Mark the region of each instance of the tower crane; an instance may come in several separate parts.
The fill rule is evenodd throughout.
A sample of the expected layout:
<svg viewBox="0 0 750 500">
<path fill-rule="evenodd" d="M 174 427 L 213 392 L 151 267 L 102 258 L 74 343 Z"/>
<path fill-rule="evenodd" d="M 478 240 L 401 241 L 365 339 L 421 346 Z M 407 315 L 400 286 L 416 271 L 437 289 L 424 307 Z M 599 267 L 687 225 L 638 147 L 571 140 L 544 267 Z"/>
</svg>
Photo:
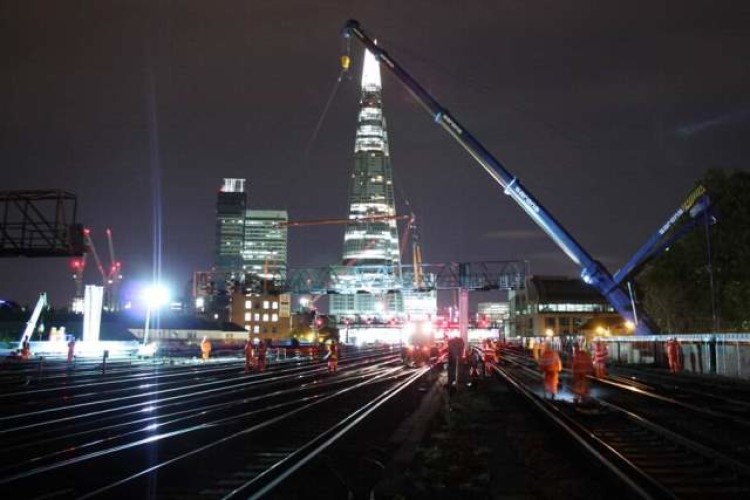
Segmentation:
<svg viewBox="0 0 750 500">
<path fill-rule="evenodd" d="M 411 240 L 412 250 L 413 284 L 415 289 L 420 290 L 425 288 L 423 265 L 421 252 L 420 237 L 414 212 L 408 218 L 408 224 L 405 226 L 401 236 L 401 242 L 400 255 L 402 259 L 406 249 L 407 241 Z"/>
<path fill-rule="evenodd" d="M 115 255 L 111 229 L 107 228 L 106 231 L 110 260 L 110 265 L 107 277 L 107 284 L 110 290 L 109 297 L 109 310 L 114 312 L 118 307 L 118 298 L 119 284 L 122 279 L 121 268 L 121 263 L 115 259 Z"/>
<path fill-rule="evenodd" d="M 84 233 L 85 243 L 89 251 L 93 254 L 97 268 L 103 280 L 103 283 L 106 284 L 106 277 L 107 275 L 103 268 L 102 263 L 90 234 L 91 232 L 89 228 L 85 228 Z"/>
<path fill-rule="evenodd" d="M 87 263 L 87 258 L 88 254 L 84 251 L 83 255 L 79 258 L 74 258 L 70 261 L 70 265 L 73 271 L 73 278 L 76 286 L 75 299 L 83 299 L 83 277 Z"/>
<path fill-rule="evenodd" d="M 354 224 L 360 223 L 375 222 L 394 220 L 408 220 L 402 239 L 401 255 L 403 256 L 406 241 L 405 234 L 408 231 L 412 236 L 412 257 L 414 269 L 414 287 L 419 288 L 424 287 L 424 279 L 422 269 L 422 261 L 417 228 L 414 214 L 407 215 L 380 215 L 349 218 L 316 219 L 308 220 L 279 222 L 278 227 L 299 227 L 321 225 Z"/>
<path fill-rule="evenodd" d="M 379 215 L 348 218 L 330 218 L 279 222 L 277 227 L 304 227 L 322 225 L 335 225 L 354 224 L 395 220 L 409 220 L 408 224 L 404 231 L 412 232 L 412 241 L 414 273 L 414 284 L 415 288 L 424 287 L 424 283 L 422 270 L 421 251 L 419 247 L 418 238 L 415 240 L 416 230 L 415 219 L 414 214 L 406 215 L 397 215 Z M 401 255 L 403 255 L 404 246 L 402 243 Z M 319 297 L 314 297 L 312 301 L 313 304 Z M 347 265 L 354 265 L 351 262 Z M 401 241 L 405 241 L 404 237 Z"/>
<path fill-rule="evenodd" d="M 116 308 L 116 292 L 118 284 L 122 277 L 120 273 L 121 265 L 114 259 L 114 250 L 112 242 L 110 229 L 106 230 L 108 240 L 109 252 L 111 262 L 107 272 L 104 267 L 91 237 L 91 232 L 89 228 L 85 228 L 84 233 L 85 245 L 93 256 L 98 270 L 102 279 L 102 283 L 105 290 L 105 305 L 106 309 L 111 311 Z"/>
</svg>

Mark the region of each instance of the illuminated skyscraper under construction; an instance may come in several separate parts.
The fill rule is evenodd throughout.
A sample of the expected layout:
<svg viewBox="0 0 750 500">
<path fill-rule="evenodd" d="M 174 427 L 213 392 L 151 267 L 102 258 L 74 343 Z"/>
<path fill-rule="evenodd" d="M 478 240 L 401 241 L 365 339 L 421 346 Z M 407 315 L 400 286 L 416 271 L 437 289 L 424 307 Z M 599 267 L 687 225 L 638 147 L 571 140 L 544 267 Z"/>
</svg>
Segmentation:
<svg viewBox="0 0 750 500">
<path fill-rule="evenodd" d="M 382 107 L 382 88 L 379 64 L 370 52 L 366 50 L 363 65 L 360 105 L 349 191 L 349 219 L 379 216 L 396 216 L 396 210 L 386 122 Z M 372 274 L 372 286 L 363 293 L 335 295 L 331 297 L 330 313 L 340 316 L 391 316 L 403 313 L 403 301 L 400 293 L 388 293 L 389 276 L 384 280 L 383 269 L 392 269 L 392 273 L 399 274 L 400 252 L 396 219 L 350 223 L 346 228 L 343 249 L 343 265 L 356 266 L 361 274 Z"/>
</svg>

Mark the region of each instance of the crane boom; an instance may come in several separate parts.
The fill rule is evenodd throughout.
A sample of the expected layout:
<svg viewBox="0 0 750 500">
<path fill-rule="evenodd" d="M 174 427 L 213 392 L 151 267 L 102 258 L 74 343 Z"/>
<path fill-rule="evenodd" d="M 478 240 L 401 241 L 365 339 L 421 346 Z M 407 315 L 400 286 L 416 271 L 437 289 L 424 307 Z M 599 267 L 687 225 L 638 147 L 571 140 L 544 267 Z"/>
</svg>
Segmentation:
<svg viewBox="0 0 750 500">
<path fill-rule="evenodd" d="M 18 345 L 19 350 L 23 347 L 24 340 L 31 340 L 35 329 L 43 309 L 48 306 L 46 293 L 41 293 L 30 318 L 27 323 Z"/>
<path fill-rule="evenodd" d="M 90 228 L 84 229 L 85 244 L 89 248 L 95 259 L 96 264 L 102 279 L 104 285 L 107 281 L 107 274 L 104 269 L 95 246 L 91 238 L 90 233 Z"/>
<path fill-rule="evenodd" d="M 118 264 L 115 258 L 114 248 L 111 231 L 108 227 L 106 231 L 110 261 L 110 266 L 108 276 L 111 280 L 113 278 L 117 271 Z"/>
<path fill-rule="evenodd" d="M 395 220 L 402 220 L 409 219 L 411 215 L 377 215 L 375 216 L 371 216 L 350 218 L 317 219 L 294 221 L 282 221 L 277 223 L 277 227 L 295 227 L 321 225 L 353 224 L 371 222 L 377 222 Z"/>
<path fill-rule="evenodd" d="M 506 170 L 500 162 L 455 118 L 444 108 L 404 69 L 384 50 L 373 41 L 362 29 L 358 21 L 349 19 L 342 31 L 343 36 L 356 38 L 399 80 L 419 103 L 431 114 L 435 121 L 457 141 L 504 190 L 520 207 L 563 251 L 571 260 L 581 268 L 581 278 L 600 292 L 623 318 L 636 326 L 636 334 L 650 334 L 655 328 L 653 321 L 640 310 L 636 315 L 636 306 L 625 291 L 615 282 L 612 276 L 604 266 L 593 258 L 531 194 L 516 177 Z"/>
</svg>

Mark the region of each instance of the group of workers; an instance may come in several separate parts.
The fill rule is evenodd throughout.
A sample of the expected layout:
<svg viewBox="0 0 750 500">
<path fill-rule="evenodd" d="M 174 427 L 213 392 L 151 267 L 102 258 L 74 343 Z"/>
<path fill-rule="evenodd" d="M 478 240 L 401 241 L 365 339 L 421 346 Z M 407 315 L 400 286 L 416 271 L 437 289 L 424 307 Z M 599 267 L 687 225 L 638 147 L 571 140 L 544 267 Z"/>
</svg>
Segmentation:
<svg viewBox="0 0 750 500">
<path fill-rule="evenodd" d="M 593 373 L 595 377 L 602 378 L 606 376 L 606 364 L 609 354 L 606 344 L 601 341 L 595 341 L 593 347 L 593 357 L 582 346 L 574 345 L 571 361 L 572 383 L 572 390 L 575 402 L 583 402 L 588 395 L 588 376 Z M 544 376 L 544 396 L 553 399 L 557 396 L 559 383 L 559 375 L 563 368 L 561 359 L 559 355 L 548 341 L 542 344 L 538 360 L 539 368 Z"/>
<path fill-rule="evenodd" d="M 253 339 L 248 339 L 244 347 L 245 361 L 245 369 L 247 373 L 254 370 L 260 372 L 265 371 L 267 360 L 267 348 L 266 343 L 261 339 L 256 347 L 252 340 Z"/>
<path fill-rule="evenodd" d="M 24 336 L 24 337 L 21 343 L 21 347 L 20 351 L 16 351 L 15 355 L 20 357 L 23 360 L 29 360 L 32 354 L 30 345 L 30 341 L 28 336 Z M 67 345 L 67 362 L 74 362 L 76 340 L 75 337 L 71 337 Z"/>
<path fill-rule="evenodd" d="M 592 355 L 588 353 L 586 349 L 578 345 L 574 345 L 571 361 L 572 383 L 572 390 L 575 402 L 583 402 L 588 395 L 588 376 L 592 374 L 597 378 L 606 378 L 606 365 L 609 355 L 607 344 L 598 339 L 593 345 Z M 553 400 L 557 394 L 559 382 L 559 374 L 562 369 L 562 365 L 559 355 L 549 342 L 544 342 L 541 347 L 540 352 L 532 348 L 532 353 L 537 360 L 540 368 L 544 375 L 544 391 L 545 397 L 549 394 Z M 670 373 L 676 373 L 682 370 L 681 346 L 676 337 L 670 337 L 666 343 L 666 352 Z"/>
<path fill-rule="evenodd" d="M 245 368 L 246 372 L 255 371 L 261 372 L 265 371 L 267 364 L 267 344 L 261 339 L 256 346 L 252 339 L 248 339 L 244 347 L 245 361 Z M 337 371 L 338 363 L 340 356 L 340 348 L 338 342 L 332 340 L 328 345 L 328 351 L 324 359 L 327 361 L 327 368 L 328 372 L 333 374 Z M 210 354 L 210 346 L 208 351 Z"/>
</svg>

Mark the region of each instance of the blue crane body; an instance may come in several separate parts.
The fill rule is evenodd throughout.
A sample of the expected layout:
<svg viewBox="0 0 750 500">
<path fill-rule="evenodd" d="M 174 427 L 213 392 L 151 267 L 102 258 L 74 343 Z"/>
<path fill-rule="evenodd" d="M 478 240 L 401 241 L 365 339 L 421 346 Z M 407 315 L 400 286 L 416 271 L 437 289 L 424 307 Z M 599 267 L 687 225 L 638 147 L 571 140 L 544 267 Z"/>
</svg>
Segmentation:
<svg viewBox="0 0 750 500">
<path fill-rule="evenodd" d="M 591 256 L 532 195 L 515 176 L 505 169 L 463 125 L 444 108 L 406 71 L 384 50 L 373 41 L 362 29 L 356 20 L 349 20 L 341 31 L 344 37 L 358 39 L 406 88 L 412 95 L 453 138 L 464 147 L 467 151 L 522 209 L 565 253 L 581 270 L 580 275 L 584 282 L 596 288 L 625 320 L 635 326 L 635 335 L 650 335 L 659 329 L 645 312 L 637 310 L 636 304 L 622 287 L 622 280 L 628 273 L 621 273 L 616 280 L 605 267 Z M 656 233 L 634 256 L 626 267 L 631 270 L 652 253 L 653 248 L 657 245 L 664 233 Z M 344 69 L 348 68 L 349 60 L 347 55 L 341 58 Z"/>
<path fill-rule="evenodd" d="M 658 256 L 674 242 L 680 239 L 699 222 L 704 220 L 709 224 L 713 224 L 715 219 L 711 211 L 711 201 L 703 185 L 698 185 L 689 195 L 674 213 L 646 242 L 621 269 L 616 272 L 613 277 L 616 284 L 621 284 L 634 274 L 647 262 Z"/>
</svg>

